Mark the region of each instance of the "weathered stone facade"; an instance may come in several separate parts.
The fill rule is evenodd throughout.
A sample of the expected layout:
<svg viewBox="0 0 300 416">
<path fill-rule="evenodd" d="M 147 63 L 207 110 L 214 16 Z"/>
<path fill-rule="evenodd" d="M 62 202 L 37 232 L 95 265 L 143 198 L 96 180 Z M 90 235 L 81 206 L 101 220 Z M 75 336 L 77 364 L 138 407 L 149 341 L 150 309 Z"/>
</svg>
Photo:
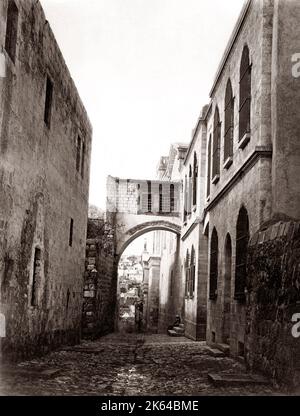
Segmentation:
<svg viewBox="0 0 300 416">
<path fill-rule="evenodd" d="M 209 258 L 212 258 L 212 232 L 216 230 L 218 241 L 217 295 L 212 299 L 208 290 L 207 342 L 225 343 L 228 338 L 231 354 L 241 356 L 250 355 L 254 367 L 262 369 L 269 365 L 278 372 L 270 374 L 278 380 L 282 379 L 279 368 L 284 369 L 274 356 L 273 364 L 266 364 L 258 360 L 251 348 L 260 343 L 253 333 L 252 344 L 245 345 L 246 328 L 261 328 L 256 318 L 245 311 L 255 309 L 255 303 L 248 305 L 245 298 L 237 297 L 237 271 L 240 266 L 239 230 L 238 219 L 242 209 L 246 213 L 248 224 L 248 238 L 262 228 L 266 222 L 280 215 L 286 215 L 296 219 L 300 219 L 300 207 L 299 188 L 294 179 L 299 176 L 300 147 L 299 142 L 299 115 L 293 117 L 300 95 L 289 64 L 294 50 L 299 48 L 300 30 L 295 25 L 295 19 L 299 18 L 299 3 L 294 2 L 262 1 L 247 1 L 224 55 L 215 82 L 211 91 L 211 103 L 206 117 L 208 137 L 212 140 L 212 153 L 214 149 L 215 126 L 214 122 L 217 108 L 220 116 L 220 164 L 219 177 L 215 182 L 213 172 L 207 175 L 212 180 L 205 208 L 204 222 L 209 226 Z M 248 132 L 242 139 L 239 135 L 241 120 L 241 75 L 242 55 L 246 44 L 249 52 L 251 80 L 250 91 L 250 115 Z M 226 164 L 225 156 L 226 116 L 226 90 L 230 79 L 233 97 L 232 145 L 231 164 Z M 261 263 L 252 263 L 251 277 L 261 273 Z M 271 252 L 265 252 L 266 262 L 275 262 L 276 254 Z M 269 333 L 269 343 L 275 343 L 274 334 Z M 290 338 L 287 334 L 285 340 L 288 349 Z M 230 304 L 224 300 L 230 292 Z M 300 259 L 296 256 L 294 261 L 299 263 Z M 284 249 L 279 256 L 286 255 Z M 291 37 L 291 25 L 294 29 Z"/>
<path fill-rule="evenodd" d="M 103 220 L 95 220 L 89 219 L 86 247 L 86 260 L 84 276 L 83 301 L 82 324 L 82 334 L 84 338 L 94 338 L 113 331 L 115 323 L 117 282 L 116 275 L 117 273 L 114 252 L 114 238 L 112 225 Z"/>
<path fill-rule="evenodd" d="M 261 370 L 268 376 L 286 384 L 300 384 L 300 344 L 298 331 L 293 335 L 293 327 L 297 321 L 292 319 L 294 314 L 299 314 L 300 308 L 300 269 L 299 265 L 300 251 L 300 223 L 286 220 L 274 223 L 255 233 L 250 241 L 249 248 L 247 279 L 246 337 L 245 335 L 246 359 L 248 367 L 252 370 Z"/>
<path fill-rule="evenodd" d="M 41 353 L 66 342 L 74 343 L 80 340 L 82 296 L 88 204 L 89 174 L 92 129 L 86 113 L 40 4 L 36 1 L 4 0 L 0 2 L 0 43 L 5 59 L 5 77 L 0 78 L 0 276 L 1 288 L 0 311 L 6 318 L 6 337 L 2 339 L 2 354 L 4 359 L 16 359 Z"/>
</svg>

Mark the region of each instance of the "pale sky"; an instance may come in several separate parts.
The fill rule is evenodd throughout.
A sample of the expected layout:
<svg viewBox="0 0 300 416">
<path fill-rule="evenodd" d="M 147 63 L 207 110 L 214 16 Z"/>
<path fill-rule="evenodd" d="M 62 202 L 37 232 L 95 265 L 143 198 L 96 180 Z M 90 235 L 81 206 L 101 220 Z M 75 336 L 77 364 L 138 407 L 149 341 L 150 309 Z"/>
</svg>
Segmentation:
<svg viewBox="0 0 300 416">
<path fill-rule="evenodd" d="M 243 4 L 242 0 L 40 0 L 88 113 L 93 127 L 93 141 L 91 171 L 90 203 L 105 209 L 107 175 L 129 178 L 154 179 L 157 164 L 161 155 L 168 155 L 171 142 L 189 142 L 201 109 L 209 100 L 208 95 L 219 63 Z"/>
</svg>

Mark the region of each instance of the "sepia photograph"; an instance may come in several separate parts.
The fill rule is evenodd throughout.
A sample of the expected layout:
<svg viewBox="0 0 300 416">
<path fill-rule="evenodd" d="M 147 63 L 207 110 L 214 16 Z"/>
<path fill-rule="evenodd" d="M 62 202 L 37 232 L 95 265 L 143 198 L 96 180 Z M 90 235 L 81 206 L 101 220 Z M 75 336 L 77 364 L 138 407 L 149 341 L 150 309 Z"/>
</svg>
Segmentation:
<svg viewBox="0 0 300 416">
<path fill-rule="evenodd" d="M 204 397 L 257 397 L 300 396 L 300 0 L 0 0 L 0 397 L 0 401 L 16 396 L 37 397 L 77 396 L 97 399 L 97 412 L 85 412 L 89 416 L 112 411 L 130 414 L 140 411 L 201 411 Z"/>
</svg>

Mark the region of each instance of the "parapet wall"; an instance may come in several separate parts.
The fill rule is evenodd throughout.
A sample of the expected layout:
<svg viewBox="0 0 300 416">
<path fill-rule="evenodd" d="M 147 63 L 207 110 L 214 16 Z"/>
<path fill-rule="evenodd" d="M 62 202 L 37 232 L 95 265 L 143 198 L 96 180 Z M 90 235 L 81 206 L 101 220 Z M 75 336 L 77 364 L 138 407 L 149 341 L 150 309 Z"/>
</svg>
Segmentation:
<svg viewBox="0 0 300 416">
<path fill-rule="evenodd" d="M 182 184 L 178 181 L 168 181 L 124 179 L 116 178 L 109 176 L 107 180 L 107 212 L 116 212 L 130 214 L 169 215 L 179 215 L 181 204 L 181 190 Z"/>
</svg>

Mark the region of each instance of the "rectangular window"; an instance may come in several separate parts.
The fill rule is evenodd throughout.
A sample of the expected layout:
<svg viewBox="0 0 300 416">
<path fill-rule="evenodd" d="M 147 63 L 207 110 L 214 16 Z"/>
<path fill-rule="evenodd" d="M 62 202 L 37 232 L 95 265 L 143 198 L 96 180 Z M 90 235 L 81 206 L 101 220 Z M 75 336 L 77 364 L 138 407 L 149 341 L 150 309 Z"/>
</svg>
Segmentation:
<svg viewBox="0 0 300 416">
<path fill-rule="evenodd" d="M 77 138 L 76 159 L 76 169 L 79 173 L 80 169 L 81 153 L 81 139 L 79 135 Z"/>
<path fill-rule="evenodd" d="M 45 102 L 44 121 L 48 128 L 50 128 L 51 115 L 51 111 L 53 94 L 53 84 L 49 77 L 47 75 L 46 89 Z"/>
<path fill-rule="evenodd" d="M 31 306 L 36 306 L 37 304 L 37 297 L 38 283 L 40 275 L 41 269 L 41 251 L 39 248 L 35 248 L 35 250 L 33 268 L 32 288 L 31 293 Z"/>
<path fill-rule="evenodd" d="M 74 222 L 72 218 L 71 218 L 70 222 L 69 237 L 69 245 L 71 248 L 73 241 L 73 226 Z"/>
<path fill-rule="evenodd" d="M 160 184 L 159 187 L 159 212 L 162 212 L 163 210 L 163 199 L 162 188 L 162 184 Z"/>
<path fill-rule="evenodd" d="M 81 162 L 81 174 L 82 178 L 84 178 L 84 174 L 85 162 L 85 144 L 83 141 L 82 145 L 82 149 Z"/>
<path fill-rule="evenodd" d="M 5 49 L 7 52 L 12 61 L 15 62 L 16 52 L 17 39 L 18 25 L 18 10 L 13 0 L 9 0 L 8 4 L 7 15 L 6 33 L 5 42 Z"/>
<path fill-rule="evenodd" d="M 148 191 L 148 212 L 151 212 L 152 210 L 152 202 L 151 187 L 151 181 L 147 181 Z"/>
</svg>

